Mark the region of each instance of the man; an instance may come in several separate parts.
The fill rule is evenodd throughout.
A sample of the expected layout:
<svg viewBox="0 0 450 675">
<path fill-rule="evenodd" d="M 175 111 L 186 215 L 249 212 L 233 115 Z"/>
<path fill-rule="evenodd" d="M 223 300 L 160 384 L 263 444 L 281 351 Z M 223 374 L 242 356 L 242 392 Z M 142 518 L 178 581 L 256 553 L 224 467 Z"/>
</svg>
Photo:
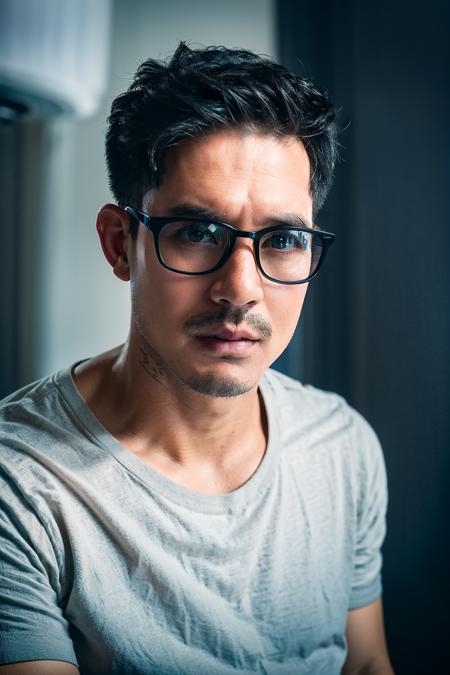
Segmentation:
<svg viewBox="0 0 450 675">
<path fill-rule="evenodd" d="M 1 662 L 0 673 L 140 673 L 209 675 L 239 673 L 392 673 L 384 639 L 380 573 L 386 501 L 385 471 L 379 443 L 367 423 L 339 397 L 304 386 L 267 368 L 290 343 L 308 287 L 334 237 L 312 224 L 330 186 L 336 155 L 336 130 L 332 105 L 324 93 L 281 67 L 247 52 L 216 48 L 194 51 L 182 43 L 168 65 L 148 59 L 139 69 L 129 90 L 113 102 L 106 147 L 111 186 L 116 202 L 100 209 L 97 225 L 103 251 L 116 276 L 131 283 L 132 312 L 127 343 L 14 393 L 3 404 L 2 461 L 2 513 Z"/>
</svg>

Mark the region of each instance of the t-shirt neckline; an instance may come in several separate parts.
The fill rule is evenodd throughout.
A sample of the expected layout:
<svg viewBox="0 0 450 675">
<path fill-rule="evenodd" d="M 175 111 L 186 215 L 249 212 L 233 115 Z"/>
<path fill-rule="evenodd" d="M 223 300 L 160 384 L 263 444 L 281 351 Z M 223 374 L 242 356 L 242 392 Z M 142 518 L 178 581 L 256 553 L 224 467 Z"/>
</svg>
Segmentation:
<svg viewBox="0 0 450 675">
<path fill-rule="evenodd" d="M 266 414 L 268 433 L 266 451 L 257 469 L 245 483 L 231 492 L 219 494 L 208 494 L 196 492 L 170 479 L 156 469 L 144 463 L 114 437 L 99 421 L 87 405 L 76 387 L 72 373 L 78 362 L 56 373 L 55 381 L 70 409 L 77 419 L 79 430 L 93 442 L 107 452 L 129 472 L 142 482 L 168 500 L 195 511 L 207 513 L 223 513 L 243 510 L 263 492 L 267 490 L 276 472 L 279 456 L 278 440 L 280 436 L 278 430 L 278 417 L 275 406 L 275 401 L 268 375 L 264 374 L 258 384 Z"/>
</svg>

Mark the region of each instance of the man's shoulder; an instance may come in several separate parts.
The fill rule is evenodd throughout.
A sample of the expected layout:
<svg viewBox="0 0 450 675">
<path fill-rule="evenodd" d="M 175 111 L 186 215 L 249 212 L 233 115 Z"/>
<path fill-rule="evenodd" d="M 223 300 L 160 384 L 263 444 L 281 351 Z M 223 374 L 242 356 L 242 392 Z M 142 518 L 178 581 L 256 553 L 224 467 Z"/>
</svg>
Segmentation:
<svg viewBox="0 0 450 675">
<path fill-rule="evenodd" d="M 70 369 L 64 369 L 46 377 L 28 384 L 6 396 L 0 403 L 0 446 L 2 451 L 1 460 L 2 466 L 9 462 L 22 464 L 26 456 L 33 463 L 43 454 L 47 453 L 67 426 L 67 406 L 64 401 L 63 386 L 64 377 L 69 373 Z"/>
<path fill-rule="evenodd" d="M 350 460 L 365 464 L 380 460 L 381 450 L 379 439 L 369 422 L 339 394 L 323 390 L 290 377 L 270 368 L 265 374 L 262 381 L 263 394 L 270 399 L 268 403 L 276 407 L 282 433 L 287 437 L 298 436 L 306 446 L 313 448 L 330 449 L 335 452 L 345 450 Z"/>
<path fill-rule="evenodd" d="M 8 424 L 24 424 L 31 423 L 34 417 L 46 416 L 48 412 L 55 409 L 55 403 L 61 396 L 60 384 L 68 369 L 64 369 L 25 385 L 8 395 L 0 401 L 0 428 L 2 432 L 8 429 Z"/>
<path fill-rule="evenodd" d="M 262 382 L 265 393 L 272 397 L 276 401 L 280 408 L 291 410 L 296 409 L 299 413 L 301 405 L 302 416 L 308 416 L 317 417 L 338 412 L 342 414 L 351 414 L 353 410 L 342 396 L 336 393 L 320 389 L 309 384 L 305 384 L 300 381 L 273 369 L 268 369 L 264 375 Z"/>
<path fill-rule="evenodd" d="M 72 389 L 69 367 L 27 385 L 7 396 L 0 404 L 0 485 L 3 498 L 0 502 L 0 510 L 5 509 L 5 504 L 13 505 L 18 514 L 28 510 L 47 523 L 53 522 L 53 510 L 70 491 L 70 484 L 77 481 L 89 458 L 94 469 L 99 466 L 94 451 L 96 446 L 83 431 L 82 420 L 76 408 L 76 394 Z M 94 481 L 95 470 L 89 476 Z"/>
<path fill-rule="evenodd" d="M 56 379 L 57 373 L 53 374 L 31 382 L 10 393 L 0 400 L 0 412 L 4 413 L 9 408 L 28 404 L 32 401 L 38 400 L 54 389 L 56 385 Z"/>
</svg>

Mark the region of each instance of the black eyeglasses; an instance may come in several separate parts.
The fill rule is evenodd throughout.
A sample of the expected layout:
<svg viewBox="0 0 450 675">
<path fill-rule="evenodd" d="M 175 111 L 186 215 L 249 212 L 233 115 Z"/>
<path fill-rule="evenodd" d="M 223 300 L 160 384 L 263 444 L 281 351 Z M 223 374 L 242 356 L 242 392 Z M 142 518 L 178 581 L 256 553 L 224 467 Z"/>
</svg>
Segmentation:
<svg viewBox="0 0 450 675">
<path fill-rule="evenodd" d="M 156 252 L 159 261 L 166 268 L 177 273 L 189 275 L 202 275 L 214 272 L 224 264 L 233 250 L 237 237 L 249 238 L 253 241 L 256 264 L 263 275 L 270 280 L 283 284 L 297 284 L 309 282 L 318 272 L 323 262 L 327 250 L 334 240 L 335 235 L 305 226 L 277 225 L 265 228 L 255 232 L 239 230 L 225 223 L 194 217 L 154 217 L 127 205 L 124 210 L 143 224 L 153 233 Z"/>
</svg>

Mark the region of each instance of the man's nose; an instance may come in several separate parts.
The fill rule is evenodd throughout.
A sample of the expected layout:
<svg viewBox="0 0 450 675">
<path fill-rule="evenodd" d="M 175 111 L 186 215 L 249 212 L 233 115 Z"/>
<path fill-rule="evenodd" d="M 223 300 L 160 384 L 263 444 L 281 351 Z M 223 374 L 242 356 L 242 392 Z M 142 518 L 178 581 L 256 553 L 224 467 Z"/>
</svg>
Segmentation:
<svg viewBox="0 0 450 675">
<path fill-rule="evenodd" d="M 262 276 L 256 264 L 252 241 L 237 241 L 231 254 L 223 266 L 213 274 L 214 279 L 210 288 L 210 297 L 216 303 L 245 307 L 251 307 L 262 301 L 264 295 L 262 281 Z"/>
</svg>

